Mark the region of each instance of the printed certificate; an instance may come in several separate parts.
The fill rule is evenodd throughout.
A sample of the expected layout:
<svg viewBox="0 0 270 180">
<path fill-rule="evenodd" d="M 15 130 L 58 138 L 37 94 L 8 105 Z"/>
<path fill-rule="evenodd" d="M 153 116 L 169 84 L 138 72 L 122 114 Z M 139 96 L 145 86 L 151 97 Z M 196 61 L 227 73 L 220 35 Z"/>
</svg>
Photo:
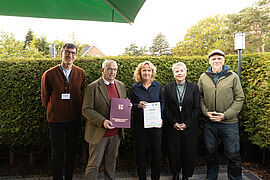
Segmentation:
<svg viewBox="0 0 270 180">
<path fill-rule="evenodd" d="M 143 109 L 144 111 L 144 128 L 161 127 L 162 125 L 161 113 L 160 102 L 157 102 L 153 103 L 147 103 L 145 108 Z"/>
</svg>

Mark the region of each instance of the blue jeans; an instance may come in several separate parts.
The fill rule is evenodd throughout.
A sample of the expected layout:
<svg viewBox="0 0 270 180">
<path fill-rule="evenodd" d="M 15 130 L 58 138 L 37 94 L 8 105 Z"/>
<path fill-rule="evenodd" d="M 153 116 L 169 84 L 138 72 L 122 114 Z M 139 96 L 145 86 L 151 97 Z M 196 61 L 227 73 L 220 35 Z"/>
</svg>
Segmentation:
<svg viewBox="0 0 270 180">
<path fill-rule="evenodd" d="M 218 143 L 219 137 L 218 139 L 219 132 L 224 145 L 225 154 L 228 160 L 227 163 L 227 172 L 229 180 L 242 180 L 242 169 L 241 165 L 240 146 L 238 126 L 238 123 L 230 124 L 218 123 L 208 122 L 204 122 L 203 132 L 204 140 L 207 152 L 206 158 L 207 166 L 207 180 L 216 180 L 218 176 L 219 167 L 218 156 Z"/>
</svg>

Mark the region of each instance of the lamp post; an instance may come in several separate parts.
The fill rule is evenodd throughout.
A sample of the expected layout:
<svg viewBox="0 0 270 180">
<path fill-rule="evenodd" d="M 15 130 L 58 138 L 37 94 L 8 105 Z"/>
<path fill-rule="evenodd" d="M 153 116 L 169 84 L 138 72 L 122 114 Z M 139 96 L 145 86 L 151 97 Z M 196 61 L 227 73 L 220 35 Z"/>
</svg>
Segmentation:
<svg viewBox="0 0 270 180">
<path fill-rule="evenodd" d="M 52 58 L 55 58 L 57 54 L 57 51 L 55 47 L 55 46 L 54 42 L 52 45 L 49 45 L 50 49 L 49 51 Z"/>
<path fill-rule="evenodd" d="M 247 33 L 243 32 L 237 32 L 239 33 L 235 33 L 233 34 L 235 39 L 234 40 L 234 49 L 237 50 L 238 50 L 238 75 L 240 79 L 241 76 L 241 54 L 243 49 L 245 49 L 245 34 Z"/>
</svg>

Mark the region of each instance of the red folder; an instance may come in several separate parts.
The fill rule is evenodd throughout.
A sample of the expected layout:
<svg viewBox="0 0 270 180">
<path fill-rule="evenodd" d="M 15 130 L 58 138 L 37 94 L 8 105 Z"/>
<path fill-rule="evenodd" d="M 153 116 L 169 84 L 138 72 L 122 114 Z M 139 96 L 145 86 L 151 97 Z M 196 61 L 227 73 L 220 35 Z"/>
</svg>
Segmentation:
<svg viewBox="0 0 270 180">
<path fill-rule="evenodd" d="M 131 110 L 130 104 L 131 104 L 129 99 L 116 98 L 112 98 L 111 100 L 110 113 L 110 121 L 112 122 L 114 127 L 119 128 L 130 128 Z"/>
</svg>

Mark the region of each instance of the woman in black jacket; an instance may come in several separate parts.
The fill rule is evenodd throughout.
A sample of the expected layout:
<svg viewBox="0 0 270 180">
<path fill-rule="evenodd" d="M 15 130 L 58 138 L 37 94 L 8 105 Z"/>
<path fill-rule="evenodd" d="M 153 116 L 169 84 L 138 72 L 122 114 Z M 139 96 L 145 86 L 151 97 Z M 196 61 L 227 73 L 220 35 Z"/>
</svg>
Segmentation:
<svg viewBox="0 0 270 180">
<path fill-rule="evenodd" d="M 165 86 L 164 95 L 165 102 L 164 115 L 164 126 L 167 137 L 168 157 L 171 171 L 173 175 L 173 180 L 179 180 L 179 174 L 182 167 L 182 180 L 186 180 L 193 175 L 194 170 L 196 162 L 196 152 L 197 138 L 199 130 L 198 123 L 197 119 L 200 112 L 200 100 L 198 87 L 197 85 L 186 80 L 187 70 L 185 64 L 180 62 L 173 65 L 172 70 L 174 75 L 175 81 L 170 83 Z"/>
</svg>

